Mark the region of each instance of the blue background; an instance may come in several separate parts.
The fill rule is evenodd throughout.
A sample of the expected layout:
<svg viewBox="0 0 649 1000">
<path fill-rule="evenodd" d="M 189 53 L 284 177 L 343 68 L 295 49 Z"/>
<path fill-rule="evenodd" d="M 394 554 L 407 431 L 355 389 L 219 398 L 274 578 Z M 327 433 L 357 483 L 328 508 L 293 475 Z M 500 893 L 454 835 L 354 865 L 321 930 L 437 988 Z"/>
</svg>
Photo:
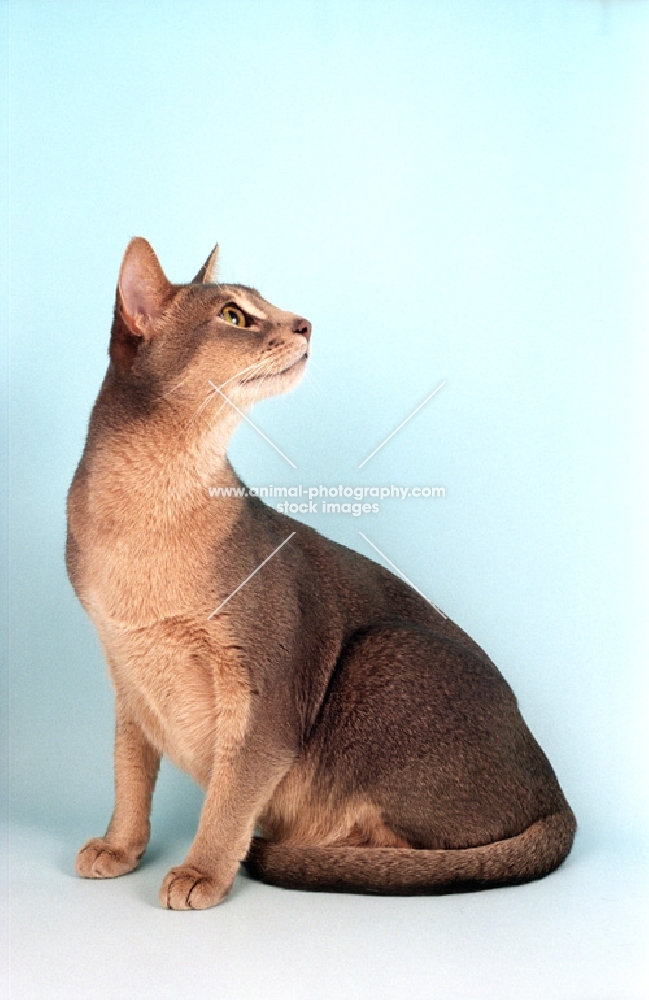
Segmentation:
<svg viewBox="0 0 649 1000">
<path fill-rule="evenodd" d="M 646 354 L 649 197 L 649 7 L 641 0 L 478 0 L 384 3 L 19 2 L 3 3 L 3 349 L 6 353 L 8 554 L 6 561 L 5 772 L 18 887 L 31 869 L 25 848 L 46 860 L 16 912 L 16 996 L 63 995 L 70 988 L 62 964 L 46 989 L 21 949 L 34 913 L 24 909 L 54 868 L 52 892 L 74 911 L 79 901 L 114 899 L 118 922 L 133 900 L 119 897 L 121 882 L 99 887 L 69 879 L 76 846 L 105 827 L 112 800 L 112 699 L 98 642 L 66 579 L 63 562 L 65 493 L 81 452 L 88 415 L 103 375 L 115 284 L 123 250 L 133 234 L 149 238 L 172 282 L 189 280 L 218 239 L 222 279 L 253 284 L 271 301 L 313 321 L 313 353 L 306 379 L 292 395 L 260 403 L 250 416 L 299 467 L 296 473 L 246 424 L 235 433 L 230 457 L 248 483 L 444 486 L 444 499 L 384 501 L 378 515 L 309 518 L 317 528 L 371 556 L 360 529 L 423 591 L 483 645 L 514 687 L 529 724 L 551 759 L 581 824 L 577 852 L 635 851 L 647 831 L 646 642 Z M 191 836 L 201 799 L 188 781 L 169 768 L 162 775 L 153 814 L 162 876 Z M 464 957 L 446 967 L 448 996 L 489 996 L 489 946 L 471 986 Z M 356 466 L 445 378 L 448 383 L 362 470 Z M 597 944 L 590 966 L 595 983 L 622 975 Z M 320 971 L 321 981 L 342 992 L 356 976 L 352 957 L 342 973 Z M 258 887 L 268 916 L 292 896 Z M 301 906 L 351 906 L 345 900 L 299 897 Z M 158 879 L 145 866 L 147 911 L 150 915 Z M 385 972 L 373 986 L 373 996 L 396 989 Z M 116 995 L 131 995 L 118 977 L 103 984 Z M 86 981 L 84 996 L 101 996 L 102 984 Z M 83 932 L 64 918 L 65 941 Z M 295 979 L 304 994 L 312 962 Z M 509 996 L 501 974 L 493 996 Z M 520 976 L 534 964 L 523 951 Z M 416 961 L 408 975 L 417 993 Z"/>
</svg>

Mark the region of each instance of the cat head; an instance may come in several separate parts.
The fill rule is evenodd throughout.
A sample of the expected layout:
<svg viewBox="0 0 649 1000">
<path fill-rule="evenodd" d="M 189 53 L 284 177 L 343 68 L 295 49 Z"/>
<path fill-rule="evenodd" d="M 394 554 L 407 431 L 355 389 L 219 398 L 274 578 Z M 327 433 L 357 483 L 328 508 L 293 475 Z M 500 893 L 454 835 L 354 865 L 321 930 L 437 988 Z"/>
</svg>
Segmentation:
<svg viewBox="0 0 649 1000">
<path fill-rule="evenodd" d="M 312 325 L 305 319 L 269 304 L 256 290 L 242 285 L 216 283 L 217 246 L 190 284 L 170 284 L 150 244 L 139 236 L 129 242 L 120 269 L 109 351 L 112 377 L 143 410 L 149 410 L 157 400 L 167 399 L 184 407 L 201 406 L 209 393 L 223 392 L 237 407 L 248 408 L 255 400 L 291 390 L 298 383 L 305 370 Z"/>
</svg>

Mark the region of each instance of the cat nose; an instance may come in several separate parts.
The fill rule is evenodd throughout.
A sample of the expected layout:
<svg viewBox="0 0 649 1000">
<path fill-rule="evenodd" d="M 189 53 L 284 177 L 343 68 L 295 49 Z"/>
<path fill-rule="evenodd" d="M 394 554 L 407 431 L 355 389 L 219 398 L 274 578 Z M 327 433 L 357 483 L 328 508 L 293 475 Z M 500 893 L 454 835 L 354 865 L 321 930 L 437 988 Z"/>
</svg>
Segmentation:
<svg viewBox="0 0 649 1000">
<path fill-rule="evenodd" d="M 293 332 L 305 336 L 307 342 L 310 338 L 312 329 L 311 323 L 307 320 L 300 317 L 295 317 L 293 324 Z"/>
</svg>

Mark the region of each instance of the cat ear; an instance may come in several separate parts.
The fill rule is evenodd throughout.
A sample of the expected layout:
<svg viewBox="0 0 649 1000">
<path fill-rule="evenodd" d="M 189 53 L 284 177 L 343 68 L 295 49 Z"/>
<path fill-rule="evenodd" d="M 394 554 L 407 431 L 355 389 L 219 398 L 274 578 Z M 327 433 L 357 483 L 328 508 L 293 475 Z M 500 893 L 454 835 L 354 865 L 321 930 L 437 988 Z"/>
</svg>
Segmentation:
<svg viewBox="0 0 649 1000">
<path fill-rule="evenodd" d="M 174 294 L 174 290 L 164 273 L 152 248 L 146 240 L 138 237 L 131 240 L 125 252 L 119 274 L 109 352 L 110 358 L 119 374 L 127 373 L 132 366 L 141 342 L 153 336 L 152 324 L 164 311 Z"/>
<path fill-rule="evenodd" d="M 217 283 L 218 273 L 218 265 L 219 247 L 217 243 L 204 264 L 193 279 L 191 284 L 211 283 Z"/>
<path fill-rule="evenodd" d="M 146 337 L 150 336 L 151 325 L 164 311 L 173 295 L 173 288 L 163 272 L 156 255 L 149 243 L 141 237 L 136 237 L 130 241 L 125 252 L 120 271 L 118 283 L 118 300 L 123 320 L 133 336 Z"/>
</svg>

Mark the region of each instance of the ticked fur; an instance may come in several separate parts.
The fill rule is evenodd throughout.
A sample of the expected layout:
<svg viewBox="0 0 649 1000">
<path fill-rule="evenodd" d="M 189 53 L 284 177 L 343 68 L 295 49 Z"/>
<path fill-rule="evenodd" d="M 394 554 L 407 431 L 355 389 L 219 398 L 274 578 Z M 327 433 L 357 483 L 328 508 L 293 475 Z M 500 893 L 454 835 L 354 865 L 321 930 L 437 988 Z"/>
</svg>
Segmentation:
<svg viewBox="0 0 649 1000">
<path fill-rule="evenodd" d="M 546 758 L 520 716 L 512 693 L 483 650 L 388 571 L 249 497 L 210 498 L 208 486 L 242 486 L 226 455 L 226 445 L 242 414 L 258 399 L 287 391 L 299 382 L 308 358 L 311 326 L 304 318 L 276 308 L 248 286 L 216 284 L 216 248 L 190 284 L 170 284 L 148 242 L 137 238 L 128 245 L 120 271 L 110 345 L 110 365 L 91 416 L 86 447 L 69 492 L 67 562 L 70 578 L 103 643 L 116 698 L 115 809 L 105 837 L 91 839 L 79 852 L 76 871 L 87 877 L 111 877 L 134 869 L 147 846 L 151 800 L 160 757 L 166 754 L 206 791 L 197 834 L 184 863 L 168 872 L 160 892 L 162 904 L 175 910 L 212 906 L 226 895 L 242 859 L 260 877 L 280 885 L 390 893 L 432 891 L 457 883 L 496 884 L 541 876 L 562 862 L 573 840 L 575 821 Z M 259 573 L 254 571 L 276 549 L 272 562 Z"/>
</svg>

